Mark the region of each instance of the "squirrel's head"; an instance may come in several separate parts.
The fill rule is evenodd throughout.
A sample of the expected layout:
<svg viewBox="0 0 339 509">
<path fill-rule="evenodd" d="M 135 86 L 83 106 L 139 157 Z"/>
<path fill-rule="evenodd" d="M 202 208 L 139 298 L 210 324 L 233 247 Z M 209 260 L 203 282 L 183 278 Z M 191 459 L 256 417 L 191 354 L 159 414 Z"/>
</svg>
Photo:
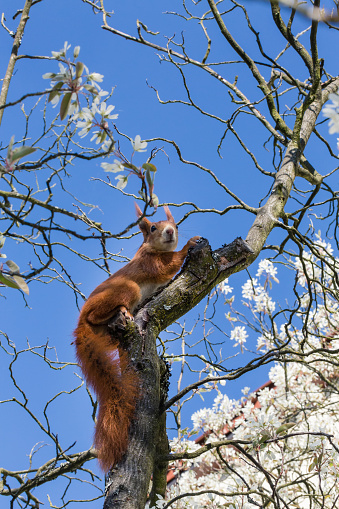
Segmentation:
<svg viewBox="0 0 339 509">
<path fill-rule="evenodd" d="M 176 249 L 178 242 L 177 226 L 171 213 L 168 207 L 166 205 L 164 208 L 167 220 L 152 222 L 145 217 L 143 217 L 139 223 L 139 227 L 144 236 L 144 244 L 148 244 L 154 251 L 173 251 Z M 143 214 L 139 206 L 135 203 L 136 212 L 138 217 L 142 217 Z"/>
</svg>

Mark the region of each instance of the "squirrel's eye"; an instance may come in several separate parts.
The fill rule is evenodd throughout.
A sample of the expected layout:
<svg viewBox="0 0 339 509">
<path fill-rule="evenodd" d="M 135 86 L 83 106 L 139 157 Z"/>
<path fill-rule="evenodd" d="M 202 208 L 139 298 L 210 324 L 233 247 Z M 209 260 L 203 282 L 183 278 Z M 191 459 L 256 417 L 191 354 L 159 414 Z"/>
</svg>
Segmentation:
<svg viewBox="0 0 339 509">
<path fill-rule="evenodd" d="M 152 225 L 150 229 L 151 232 L 153 232 L 157 229 L 156 226 Z"/>
</svg>

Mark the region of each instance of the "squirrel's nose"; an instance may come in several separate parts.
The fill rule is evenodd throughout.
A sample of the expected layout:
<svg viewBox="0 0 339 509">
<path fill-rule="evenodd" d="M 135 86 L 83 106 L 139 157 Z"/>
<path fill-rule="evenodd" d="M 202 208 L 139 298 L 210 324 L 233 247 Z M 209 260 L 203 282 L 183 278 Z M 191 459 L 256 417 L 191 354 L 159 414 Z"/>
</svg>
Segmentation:
<svg viewBox="0 0 339 509">
<path fill-rule="evenodd" d="M 168 227 L 165 231 L 166 235 L 170 238 L 173 238 L 174 234 L 174 228 L 170 227 Z"/>
</svg>

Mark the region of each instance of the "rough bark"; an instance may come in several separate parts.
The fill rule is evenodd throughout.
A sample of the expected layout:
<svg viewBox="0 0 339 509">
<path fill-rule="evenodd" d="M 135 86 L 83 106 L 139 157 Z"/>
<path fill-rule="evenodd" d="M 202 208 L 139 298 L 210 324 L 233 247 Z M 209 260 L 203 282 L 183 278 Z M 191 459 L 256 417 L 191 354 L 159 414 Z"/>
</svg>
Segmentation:
<svg viewBox="0 0 339 509">
<path fill-rule="evenodd" d="M 318 93 L 318 97 L 314 99 L 304 113 L 300 124 L 300 128 L 296 125 L 294 138 L 288 144 L 282 164 L 276 176 L 275 182 L 271 193 L 264 206 L 259 209 L 255 220 L 248 233 L 246 240 L 254 253 L 252 261 L 259 255 L 269 234 L 275 226 L 279 226 L 279 219 L 284 216 L 284 207 L 290 195 L 296 176 L 299 175 L 298 168 L 302 157 L 303 151 L 315 127 L 316 121 L 323 106 L 328 99 L 329 94 L 334 92 L 338 89 L 339 83 L 339 78 L 337 78 L 322 91 Z M 318 177 L 317 184 L 322 183 Z"/>
<path fill-rule="evenodd" d="M 19 24 L 16 32 L 14 38 L 11 54 L 8 65 L 3 82 L 0 97 L 0 104 L 1 106 L 5 105 L 10 83 L 11 79 L 13 75 L 18 53 L 19 47 L 20 47 L 26 24 L 29 18 L 29 14 L 32 4 L 33 0 L 26 0 L 24 8 L 23 8 Z M 0 109 L 0 125 L 1 125 L 4 109 Z"/>
<path fill-rule="evenodd" d="M 160 389 L 161 360 L 157 357 L 156 340 L 159 333 L 171 323 L 195 306 L 213 287 L 226 277 L 247 265 L 247 259 L 253 253 L 242 239 L 237 239 L 229 245 L 223 247 L 213 253 L 207 241 L 202 239 L 190 253 L 181 272 L 163 291 L 154 297 L 136 314 L 134 323 L 128 324 L 124 341 L 128 344 L 132 361 L 140 376 L 141 388 L 141 397 L 138 403 L 134 420 L 131 426 L 129 444 L 127 451 L 121 462 L 107 475 L 105 509 L 121 508 L 128 509 L 144 509 L 147 498 L 147 493 L 152 473 L 158 487 L 157 494 L 163 491 L 163 483 L 158 480 L 164 474 L 165 468 L 164 461 L 158 456 L 157 452 L 164 456 L 164 418 L 161 411 L 163 398 Z M 153 490 L 153 501 L 157 495 Z"/>
<path fill-rule="evenodd" d="M 140 375 L 141 395 L 136 410 L 135 418 L 130 428 L 129 443 L 127 451 L 121 462 L 108 474 L 106 482 L 106 497 L 103 509 L 119 508 L 134 509 L 140 509 L 145 507 L 149 485 L 155 460 L 155 446 L 158 434 L 159 422 L 160 380 L 160 363 L 156 349 L 156 342 L 157 332 L 154 327 L 143 328 L 139 331 L 136 323 L 132 323 L 126 328 L 129 329 L 128 342 L 132 341 L 131 351 L 131 360 Z"/>
</svg>

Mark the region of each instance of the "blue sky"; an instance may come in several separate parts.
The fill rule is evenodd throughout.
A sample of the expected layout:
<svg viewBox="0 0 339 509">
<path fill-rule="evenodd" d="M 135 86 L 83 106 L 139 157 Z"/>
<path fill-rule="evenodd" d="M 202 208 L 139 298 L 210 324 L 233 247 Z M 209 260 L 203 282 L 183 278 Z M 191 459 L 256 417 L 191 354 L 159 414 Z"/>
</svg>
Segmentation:
<svg viewBox="0 0 339 509">
<path fill-rule="evenodd" d="M 81 45 L 80 59 L 93 71 L 104 74 L 103 89 L 115 88 L 111 101 L 119 114 L 118 129 L 133 138 L 138 134 L 144 139 L 163 137 L 178 142 L 186 159 L 196 161 L 212 169 L 221 180 L 250 205 L 255 206 L 269 192 L 271 181 L 258 173 L 235 139 L 228 135 L 222 149 L 222 159 L 216 151 L 225 126 L 181 104 L 160 105 L 150 85 L 158 89 L 163 100 L 185 98 L 183 87 L 177 71 L 169 63 L 160 62 L 156 51 L 124 40 L 102 30 L 100 16 L 92 14 L 90 7 L 79 1 L 60 0 L 56 2 L 44 0 L 32 9 L 20 50 L 21 54 L 50 56 L 52 50 L 60 50 L 66 39 L 72 46 Z M 1 328 L 20 349 L 27 348 L 27 339 L 31 345 L 43 345 L 49 339 L 49 345 L 55 347 L 60 361 L 75 363 L 74 352 L 71 341 L 78 313 L 73 292 L 60 283 L 43 284 L 38 281 L 32 281 L 27 305 L 18 291 L 3 288 Z M 168 157 L 161 153 L 154 162 L 158 168 L 155 191 L 162 202 L 194 202 L 201 207 L 222 209 L 232 201 L 207 175 L 193 167 L 180 164 L 172 148 L 157 141 L 148 147 L 164 145 Z M 99 161 L 89 163 L 77 163 L 66 180 L 69 190 L 84 201 L 100 205 L 91 212 L 91 219 L 102 222 L 114 234 L 135 219 L 133 200 L 107 188 L 91 178 L 105 179 Z M 160 30 L 180 38 L 182 30 L 188 48 L 197 59 L 205 53 L 205 43 L 198 33 L 198 29 L 180 18 L 161 13 L 181 6 L 169 2 L 127 0 L 123 2 L 106 2 L 115 12 L 111 19 L 112 26 L 136 35 L 135 20 L 140 18 L 152 31 Z M 60 371 L 51 371 L 37 356 L 28 352 L 20 355 L 14 366 L 15 376 L 27 393 L 31 407 L 44 420 L 42 405 L 57 392 L 70 391 L 79 383 L 77 366 L 71 365 Z M 74 451 L 85 450 L 90 444 L 93 426 L 87 392 L 83 389 L 70 395 L 63 393 L 49 408 L 53 432 L 57 433 L 65 448 L 77 440 Z M 25 468 L 29 465 L 25 457 L 35 443 L 46 440 L 36 423 L 15 402 L 0 406 L 2 435 L 4 440 L 1 457 L 7 469 Z M 180 248 L 191 236 L 200 235 L 207 238 L 214 249 L 238 236 L 245 237 L 254 217 L 243 212 L 235 212 L 224 216 L 213 214 L 193 214 L 180 227 Z M 227 119 L 233 108 L 225 87 L 193 67 L 187 74 L 193 96 L 203 108 Z M 25 59 L 19 62 L 11 85 L 8 101 L 14 100 L 27 92 L 43 91 L 47 84 L 41 74 L 57 71 L 57 63 L 50 61 Z M 61 247 L 56 252 L 86 296 L 105 278 L 104 272 L 92 265 L 79 260 Z M 237 125 L 243 137 L 266 170 L 272 171 L 272 153 L 262 147 L 265 134 L 262 127 L 251 117 L 244 115 Z M 248 2 L 265 46 L 275 55 L 283 45 L 281 37 L 267 28 L 270 15 L 266 2 Z M 24 128 L 22 112 L 18 108 L 5 111 L 1 131 L 2 144 L 7 145 L 13 133 L 19 140 Z M 241 387 L 249 385 L 253 390 L 267 381 L 267 369 L 226 385 L 228 397 L 241 397 Z M 26 271 L 32 253 L 25 247 L 8 238 L 3 251 Z M 253 100 L 261 95 L 242 65 L 225 72 L 230 81 L 238 74 L 240 84 Z M 252 55 L 258 58 L 253 36 L 233 17 L 232 32 Z M 132 257 L 140 243 L 140 235 L 127 241 L 109 240 L 110 251 Z M 330 63 L 327 69 L 335 72 L 337 63 L 337 46 L 331 41 L 335 34 L 328 32 L 319 45 Z M 236 58 L 214 28 L 209 33 L 214 36 L 211 60 Z M 0 33 L 0 64 L 3 76 L 9 57 L 12 38 L 2 29 Z M 8 376 L 7 369 L 0 372 L 0 385 L 5 398 L 21 397 Z M 328 172 L 332 165 L 319 153 L 316 142 L 307 151 L 313 165 L 320 165 L 321 172 Z M 0 1 L 9 29 L 15 30 L 17 23 L 10 18 L 24 1 L 12 0 L 10 4 Z M 293 278 L 288 275 L 273 291 L 274 298 L 291 299 L 290 284 Z M 183 416 L 186 426 L 190 426 L 189 414 L 194 410 L 211 403 L 214 393 L 204 400 L 196 397 Z M 75 248 L 94 257 L 99 247 L 93 242 L 72 241 Z M 37 496 L 46 501 L 46 492 L 58 500 L 61 484 L 55 483 L 41 488 Z M 248 274 L 237 274 L 229 280 L 240 303 L 241 287 Z M 188 330 L 205 308 L 203 303 L 185 318 Z M 48 445 L 37 454 L 36 465 L 54 455 L 53 447 Z M 302 81 L 307 74 L 298 62 L 291 59 L 288 63 Z M 218 323 L 229 333 L 230 327 L 223 319 L 224 308 L 220 299 L 218 305 Z M 32 134 L 38 133 L 41 128 L 41 105 L 35 113 Z M 174 218 L 180 219 L 191 207 L 186 205 L 179 208 L 171 207 Z M 269 243 L 281 243 L 281 231 L 272 233 Z M 127 192 L 137 193 L 139 183 L 130 180 Z M 237 365 L 245 362 L 252 353 L 228 362 Z M 63 195 L 61 205 L 72 207 L 73 199 Z M 239 353 L 235 349 L 224 344 L 225 356 Z M 249 348 L 255 351 L 256 333 L 249 338 Z M 191 343 L 201 338 L 201 329 L 197 326 Z M 308 22 L 300 17 L 296 23 L 303 31 Z M 132 151 L 128 141 L 122 145 L 127 155 Z M 179 341 L 170 348 L 177 352 L 181 350 Z M 144 162 L 143 155 L 138 153 L 136 162 Z M 163 211 L 159 209 L 157 217 L 163 219 Z M 197 377 L 193 374 L 186 379 L 191 381 Z M 9 361 L 6 354 L 2 363 Z M 98 507 L 95 502 L 87 507 Z M 226 339 L 217 335 L 217 341 Z"/>
</svg>

